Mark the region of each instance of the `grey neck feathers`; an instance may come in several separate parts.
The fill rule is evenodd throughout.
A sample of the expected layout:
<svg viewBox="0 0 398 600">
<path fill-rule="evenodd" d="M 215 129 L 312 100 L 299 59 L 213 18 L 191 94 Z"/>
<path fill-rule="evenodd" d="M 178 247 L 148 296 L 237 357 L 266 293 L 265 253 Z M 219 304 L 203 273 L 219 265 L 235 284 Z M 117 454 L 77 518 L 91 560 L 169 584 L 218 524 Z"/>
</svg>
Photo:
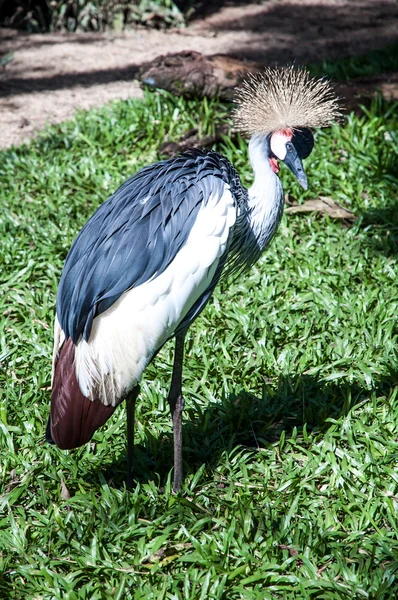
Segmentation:
<svg viewBox="0 0 398 600">
<path fill-rule="evenodd" d="M 254 182 L 248 191 L 248 201 L 250 225 L 258 244 L 260 253 L 266 247 L 271 240 L 278 226 L 282 216 L 284 198 L 282 185 L 278 176 L 272 169 L 269 160 L 270 154 L 269 141 L 267 136 L 254 135 L 249 142 L 249 154 L 250 160 L 254 173 Z"/>
<path fill-rule="evenodd" d="M 272 238 L 282 217 L 283 207 L 283 190 L 279 178 L 272 170 L 269 160 L 270 153 L 268 140 L 266 136 L 254 136 L 249 143 L 249 154 L 254 174 L 254 183 L 247 191 L 239 184 L 241 189 L 244 193 L 245 201 L 238 205 L 237 220 L 224 275 L 237 274 L 246 270 L 258 260 L 261 254 Z"/>
</svg>

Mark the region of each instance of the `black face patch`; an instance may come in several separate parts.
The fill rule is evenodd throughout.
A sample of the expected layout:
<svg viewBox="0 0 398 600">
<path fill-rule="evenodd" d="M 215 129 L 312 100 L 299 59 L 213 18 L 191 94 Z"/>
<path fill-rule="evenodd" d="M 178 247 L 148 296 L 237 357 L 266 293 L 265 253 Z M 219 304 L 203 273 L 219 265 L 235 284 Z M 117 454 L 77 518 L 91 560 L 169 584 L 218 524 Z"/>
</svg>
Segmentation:
<svg viewBox="0 0 398 600">
<path fill-rule="evenodd" d="M 314 138 L 312 133 L 310 129 L 306 128 L 300 129 L 295 129 L 293 135 L 291 142 L 292 142 L 300 158 L 303 159 L 307 158 L 310 154 L 314 146 Z"/>
</svg>

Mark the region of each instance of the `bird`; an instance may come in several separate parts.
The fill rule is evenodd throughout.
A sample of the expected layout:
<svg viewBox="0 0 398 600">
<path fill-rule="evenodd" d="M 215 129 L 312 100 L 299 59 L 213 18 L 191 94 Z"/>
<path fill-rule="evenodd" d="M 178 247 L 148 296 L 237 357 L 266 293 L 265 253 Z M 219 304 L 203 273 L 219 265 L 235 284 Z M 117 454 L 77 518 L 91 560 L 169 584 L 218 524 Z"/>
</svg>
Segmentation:
<svg viewBox="0 0 398 600">
<path fill-rule="evenodd" d="M 278 174 L 281 162 L 287 166 L 305 190 L 308 184 L 302 161 L 311 154 L 314 144 L 313 129 L 327 126 L 339 119 L 339 101 L 326 78 L 313 78 L 306 69 L 291 66 L 269 68 L 245 78 L 236 90 L 233 118 L 236 129 L 249 137 L 248 150 L 255 181 L 248 190 L 244 187 L 235 168 L 227 158 L 212 150 L 193 149 L 143 168 L 130 177 L 96 210 L 75 239 L 65 261 L 56 298 L 51 402 L 46 434 L 47 440 L 62 449 L 72 449 L 87 443 L 124 400 L 127 406 L 127 484 L 132 486 L 135 407 L 144 371 L 168 340 L 175 338 L 174 361 L 168 398 L 173 428 L 173 492 L 179 492 L 183 479 L 182 442 L 182 416 L 184 405 L 182 378 L 185 337 L 190 326 L 204 308 L 221 278 L 238 277 L 257 261 L 274 236 L 283 214 L 284 193 Z"/>
</svg>

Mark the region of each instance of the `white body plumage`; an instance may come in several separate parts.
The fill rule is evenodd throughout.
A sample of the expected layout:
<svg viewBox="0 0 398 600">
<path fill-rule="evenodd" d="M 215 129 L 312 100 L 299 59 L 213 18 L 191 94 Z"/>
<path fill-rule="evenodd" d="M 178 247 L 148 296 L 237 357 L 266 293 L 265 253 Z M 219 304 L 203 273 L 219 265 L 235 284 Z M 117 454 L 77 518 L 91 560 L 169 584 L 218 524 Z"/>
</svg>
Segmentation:
<svg viewBox="0 0 398 600">
<path fill-rule="evenodd" d="M 165 271 L 151 280 L 125 292 L 109 309 L 94 319 L 92 330 L 88 342 L 81 338 L 76 346 L 75 355 L 76 376 L 83 396 L 91 398 L 97 395 L 105 405 L 117 405 L 124 397 L 126 392 L 139 382 L 146 367 L 155 353 L 173 333 L 192 306 L 210 285 L 221 257 L 225 252 L 230 231 L 236 221 L 236 206 L 228 185 L 225 185 L 224 193 L 219 200 L 215 195 L 200 209 L 193 227 L 185 244 Z M 55 326 L 56 354 L 64 338 L 57 319 Z"/>
</svg>

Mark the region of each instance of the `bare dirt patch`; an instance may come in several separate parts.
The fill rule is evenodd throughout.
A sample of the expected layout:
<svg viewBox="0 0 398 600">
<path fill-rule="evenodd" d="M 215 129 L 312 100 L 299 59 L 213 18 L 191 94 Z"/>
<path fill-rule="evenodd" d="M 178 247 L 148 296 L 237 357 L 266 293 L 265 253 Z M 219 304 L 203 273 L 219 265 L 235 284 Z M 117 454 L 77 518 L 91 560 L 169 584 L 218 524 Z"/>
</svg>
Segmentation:
<svg viewBox="0 0 398 600">
<path fill-rule="evenodd" d="M 140 66 L 162 54 L 192 49 L 207 55 L 220 53 L 269 65 L 294 61 L 298 63 L 313 62 L 359 54 L 371 49 L 381 48 L 398 40 L 398 3 L 393 0 L 270 0 L 263 3 L 225 6 L 194 22 L 185 29 L 166 31 L 139 29 L 118 34 L 39 34 L 31 35 L 6 29 L 0 30 L 0 56 L 13 51 L 14 58 L 0 73 L 0 147 L 6 147 L 25 141 L 48 123 L 57 123 L 71 117 L 77 108 L 88 109 L 118 98 L 139 97 L 142 93 L 139 84 L 134 79 Z M 377 81 L 381 87 L 386 81 Z M 396 93 L 396 83 L 392 95 Z"/>
</svg>

